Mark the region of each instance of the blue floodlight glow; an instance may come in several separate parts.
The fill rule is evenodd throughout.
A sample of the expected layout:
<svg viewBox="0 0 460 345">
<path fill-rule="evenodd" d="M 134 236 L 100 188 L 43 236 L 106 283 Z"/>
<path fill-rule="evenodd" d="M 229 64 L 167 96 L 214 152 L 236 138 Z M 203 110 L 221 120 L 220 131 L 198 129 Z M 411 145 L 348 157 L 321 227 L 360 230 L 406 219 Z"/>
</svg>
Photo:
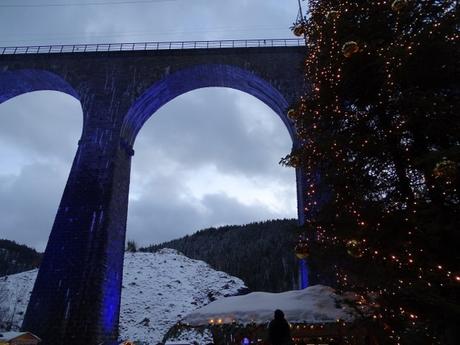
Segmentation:
<svg viewBox="0 0 460 345">
<path fill-rule="evenodd" d="M 25 69 L 21 70 L 0 72 L 0 104 L 10 99 L 23 94 L 35 91 L 39 91 L 43 90 L 63 92 L 72 96 L 79 100 L 80 98 L 77 92 L 72 88 L 68 82 L 61 77 L 48 71 L 29 69 Z"/>
<path fill-rule="evenodd" d="M 193 90 L 208 87 L 226 87 L 242 91 L 255 97 L 270 107 L 281 119 L 286 126 L 295 146 L 297 139 L 294 127 L 286 115 L 288 104 L 284 96 L 274 87 L 268 82 L 255 74 L 236 66 L 213 64 L 205 64 L 184 69 L 167 76 L 156 83 L 137 99 L 131 107 L 126 116 L 122 125 L 122 137 L 126 140 L 129 145 L 133 145 L 137 134 L 147 120 L 161 107 L 176 97 Z"/>
<path fill-rule="evenodd" d="M 107 279 L 104 285 L 103 318 L 103 326 L 105 334 L 110 334 L 116 329 L 118 321 L 118 316 L 119 306 L 121 298 L 121 291 L 119 287 L 119 274 L 114 270 L 110 270 L 107 275 Z"/>
<path fill-rule="evenodd" d="M 306 260 L 307 259 L 302 259 L 300 260 L 299 261 L 299 287 L 300 289 L 304 289 L 308 287 L 309 286 L 308 275 L 308 266 Z"/>
</svg>

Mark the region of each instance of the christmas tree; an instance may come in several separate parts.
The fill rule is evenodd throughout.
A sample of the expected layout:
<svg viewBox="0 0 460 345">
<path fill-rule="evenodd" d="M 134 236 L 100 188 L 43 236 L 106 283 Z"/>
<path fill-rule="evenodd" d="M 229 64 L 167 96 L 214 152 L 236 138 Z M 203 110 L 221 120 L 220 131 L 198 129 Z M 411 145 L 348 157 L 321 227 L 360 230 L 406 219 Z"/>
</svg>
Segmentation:
<svg viewBox="0 0 460 345">
<path fill-rule="evenodd" d="M 307 222 L 305 231 L 310 239 L 312 265 L 327 275 L 328 261 L 338 289 L 357 292 L 360 297 L 356 307 L 363 311 L 363 322 L 370 322 L 380 343 L 421 344 L 455 344 L 459 342 L 456 320 L 460 319 L 460 223 L 459 167 L 460 149 L 460 91 L 459 6 L 455 0 L 419 0 L 309 0 L 307 15 L 294 24 L 294 34 L 305 36 L 308 52 L 305 62 L 305 77 L 310 86 L 308 91 L 289 111 L 288 115 L 295 124 L 302 146 L 283 159 L 282 163 L 302 168 L 307 175 Z"/>
</svg>

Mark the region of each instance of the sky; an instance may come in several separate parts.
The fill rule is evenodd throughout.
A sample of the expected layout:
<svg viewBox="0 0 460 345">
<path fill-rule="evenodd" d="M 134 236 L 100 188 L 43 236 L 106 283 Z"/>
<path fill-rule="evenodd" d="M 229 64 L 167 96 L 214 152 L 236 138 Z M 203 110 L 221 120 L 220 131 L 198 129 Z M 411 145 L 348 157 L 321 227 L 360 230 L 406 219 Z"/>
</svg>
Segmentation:
<svg viewBox="0 0 460 345">
<path fill-rule="evenodd" d="M 164 242 L 207 227 L 231 224 L 244 224 L 256 221 L 279 218 L 294 218 L 296 214 L 295 171 L 278 165 L 279 159 L 291 151 L 292 142 L 282 122 L 270 108 L 250 95 L 235 90 L 222 88 L 207 88 L 192 91 L 173 100 L 158 110 L 143 127 L 135 143 L 131 177 L 127 231 L 127 237 L 141 245 Z M 271 38 L 294 38 L 289 29 L 297 14 L 297 0 L 13 0 L 0 0 L 0 46 L 95 43 Z M 0 105 L 0 236 L 35 248 L 40 251 L 44 250 L 70 169 L 82 127 L 82 113 L 79 101 L 59 92 L 41 91 L 18 96 Z"/>
</svg>

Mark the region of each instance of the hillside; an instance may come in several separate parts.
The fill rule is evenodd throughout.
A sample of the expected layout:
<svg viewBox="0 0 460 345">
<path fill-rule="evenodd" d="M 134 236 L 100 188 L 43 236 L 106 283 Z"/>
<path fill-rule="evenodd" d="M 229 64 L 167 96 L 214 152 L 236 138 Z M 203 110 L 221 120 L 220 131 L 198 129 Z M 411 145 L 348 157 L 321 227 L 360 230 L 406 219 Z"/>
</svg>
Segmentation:
<svg viewBox="0 0 460 345">
<path fill-rule="evenodd" d="M 36 251 L 35 250 L 24 245 L 20 245 L 13 241 L 2 239 L 0 239 L 0 276 L 17 273 L 33 269 L 38 267 L 41 260 L 41 254 Z"/>
<path fill-rule="evenodd" d="M 166 332 L 180 319 L 194 310 L 223 297 L 237 294 L 246 288 L 242 281 L 223 272 L 213 270 L 204 262 L 190 259 L 171 249 L 163 249 L 156 253 L 126 253 L 125 256 L 120 324 L 120 339 L 124 340 L 129 339 L 149 344 L 155 344 L 161 341 Z M 3 311 L 3 319 L 7 324 L 11 321 L 13 330 L 17 329 L 21 323 L 36 276 L 38 270 L 34 270 L 0 278 L 0 316 Z"/>
<path fill-rule="evenodd" d="M 215 269 L 226 272 L 245 281 L 250 290 L 258 291 L 280 292 L 297 288 L 297 263 L 293 251 L 297 238 L 297 220 L 273 220 L 240 226 L 227 226 L 202 230 L 179 239 L 141 249 L 141 251 L 154 252 L 162 248 L 174 248 L 190 258 L 205 261 Z"/>
</svg>

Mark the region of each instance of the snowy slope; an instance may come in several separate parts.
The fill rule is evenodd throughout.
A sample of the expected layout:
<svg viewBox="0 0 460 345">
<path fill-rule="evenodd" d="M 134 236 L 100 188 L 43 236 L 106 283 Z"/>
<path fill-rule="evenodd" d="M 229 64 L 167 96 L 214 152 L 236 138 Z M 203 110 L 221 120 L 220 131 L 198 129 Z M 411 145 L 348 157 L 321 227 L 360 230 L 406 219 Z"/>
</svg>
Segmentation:
<svg viewBox="0 0 460 345">
<path fill-rule="evenodd" d="M 37 274 L 38 270 L 36 269 L 29 271 L 7 276 L 0 277 L 0 330 L 3 330 L 5 325 L 4 322 L 12 323 L 13 327 L 13 331 L 19 330 L 19 326 L 22 322 L 23 318 Z"/>
<path fill-rule="evenodd" d="M 125 257 L 120 322 L 120 338 L 124 340 L 128 339 L 144 342 L 148 344 L 156 344 L 161 341 L 168 329 L 184 316 L 216 299 L 236 294 L 245 287 L 243 281 L 228 274 L 211 269 L 205 262 L 190 259 L 171 249 L 164 249 L 156 253 L 126 253 Z M 36 278 L 37 270 L 17 274 L 0 278 L 0 292 L 6 290 L 8 298 L 4 299 L 0 298 L 0 309 L 9 309 L 7 315 L 14 315 L 13 322 L 16 330 L 21 324 L 33 284 Z"/>
<path fill-rule="evenodd" d="M 242 281 L 223 272 L 213 270 L 204 262 L 188 258 L 171 249 L 164 249 L 157 253 L 126 253 L 125 258 L 120 325 L 121 339 L 144 340 L 150 344 L 155 344 L 162 340 L 163 335 L 181 318 L 196 309 L 207 304 L 212 300 L 236 294 L 246 286 Z"/>
</svg>

